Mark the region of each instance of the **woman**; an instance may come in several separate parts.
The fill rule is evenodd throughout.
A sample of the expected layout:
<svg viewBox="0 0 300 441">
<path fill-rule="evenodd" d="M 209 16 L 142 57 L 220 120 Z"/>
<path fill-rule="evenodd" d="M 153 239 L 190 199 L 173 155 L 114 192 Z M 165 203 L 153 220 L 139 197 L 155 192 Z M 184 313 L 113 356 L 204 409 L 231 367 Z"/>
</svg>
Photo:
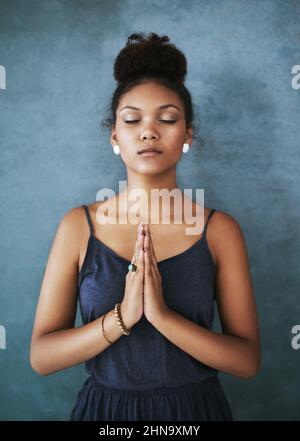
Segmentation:
<svg viewBox="0 0 300 441">
<path fill-rule="evenodd" d="M 132 34 L 116 59 L 114 73 L 118 86 L 112 98 L 111 141 L 115 153 L 120 154 L 127 168 L 128 185 L 125 190 L 107 201 L 70 209 L 61 221 L 51 250 L 42 285 L 31 342 L 31 366 L 42 376 L 85 362 L 89 376 L 79 391 L 70 418 L 74 420 L 233 420 L 231 408 L 218 377 L 218 370 L 246 379 L 254 376 L 260 369 L 260 345 L 259 328 L 245 241 L 239 224 L 229 214 L 204 207 L 204 227 L 197 236 L 186 233 L 187 221 L 182 219 L 183 202 L 191 202 L 184 196 L 179 210 L 173 206 L 169 210 L 171 217 L 169 224 L 163 223 L 164 215 L 159 212 L 159 204 L 151 200 L 151 189 L 179 190 L 176 178 L 176 166 L 183 152 L 187 153 L 191 146 L 193 133 L 193 111 L 191 97 L 184 84 L 186 60 L 182 52 L 169 42 L 169 37 L 151 33 L 147 38 L 142 34 Z M 147 203 L 131 204 L 128 195 L 138 188 L 147 195 Z M 223 333 L 211 331 L 215 299 L 218 307 Z M 74 328 L 78 295 L 84 326 Z M 130 214 L 142 221 L 139 230 L 136 223 L 121 223 L 119 219 Z M 100 222 L 107 208 L 111 223 Z M 150 214 L 159 213 L 159 223 L 152 223 Z M 199 205 L 192 200 L 192 214 L 198 213 Z M 152 154 L 141 152 L 150 148 L 160 151 Z M 174 222 L 179 211 L 182 223 Z"/>
</svg>

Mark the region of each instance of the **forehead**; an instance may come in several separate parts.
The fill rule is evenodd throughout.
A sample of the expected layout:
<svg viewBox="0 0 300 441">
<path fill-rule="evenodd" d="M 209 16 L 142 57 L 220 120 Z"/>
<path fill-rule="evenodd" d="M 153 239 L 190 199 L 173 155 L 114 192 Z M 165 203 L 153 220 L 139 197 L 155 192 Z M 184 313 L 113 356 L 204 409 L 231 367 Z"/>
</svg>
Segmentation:
<svg viewBox="0 0 300 441">
<path fill-rule="evenodd" d="M 176 92 L 171 90 L 164 86 L 152 82 L 135 86 L 121 97 L 119 102 L 118 109 L 119 110 L 126 106 L 133 106 L 145 111 L 150 110 L 155 110 L 162 106 L 166 104 L 172 104 L 177 107 L 178 107 L 181 112 L 182 108 L 182 104 Z M 177 110 L 173 107 L 168 107 L 167 110 Z"/>
</svg>

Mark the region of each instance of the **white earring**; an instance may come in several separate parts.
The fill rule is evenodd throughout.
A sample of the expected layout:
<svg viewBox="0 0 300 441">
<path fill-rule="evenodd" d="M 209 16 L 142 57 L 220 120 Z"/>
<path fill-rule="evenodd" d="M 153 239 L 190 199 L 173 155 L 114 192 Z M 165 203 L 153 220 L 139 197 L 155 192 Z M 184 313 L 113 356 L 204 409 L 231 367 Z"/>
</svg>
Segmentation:
<svg viewBox="0 0 300 441">
<path fill-rule="evenodd" d="M 189 151 L 190 147 L 188 143 L 184 143 L 183 146 L 182 151 L 184 152 L 182 153 L 187 153 Z"/>
<path fill-rule="evenodd" d="M 120 154 L 120 149 L 118 144 L 115 144 L 113 148 L 115 154 L 118 155 Z"/>
</svg>

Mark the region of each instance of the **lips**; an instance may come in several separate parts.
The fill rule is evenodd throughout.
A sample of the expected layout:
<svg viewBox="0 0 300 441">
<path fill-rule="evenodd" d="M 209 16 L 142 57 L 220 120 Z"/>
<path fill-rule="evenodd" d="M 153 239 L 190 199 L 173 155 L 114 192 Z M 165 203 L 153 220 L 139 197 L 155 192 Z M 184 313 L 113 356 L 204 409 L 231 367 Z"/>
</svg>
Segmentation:
<svg viewBox="0 0 300 441">
<path fill-rule="evenodd" d="M 145 148 L 139 151 L 138 150 L 138 154 L 146 153 L 147 152 L 151 152 L 162 153 L 161 150 L 158 149 L 154 147 L 147 147 L 149 148 Z"/>
</svg>

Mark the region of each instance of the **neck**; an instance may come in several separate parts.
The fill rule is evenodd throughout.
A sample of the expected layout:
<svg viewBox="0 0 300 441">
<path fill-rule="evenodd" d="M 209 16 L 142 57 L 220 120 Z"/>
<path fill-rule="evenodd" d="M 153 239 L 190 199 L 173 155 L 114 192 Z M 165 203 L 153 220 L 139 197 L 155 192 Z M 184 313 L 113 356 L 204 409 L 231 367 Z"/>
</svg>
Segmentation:
<svg viewBox="0 0 300 441">
<path fill-rule="evenodd" d="M 159 176 L 132 175 L 128 176 L 128 186 L 117 196 L 118 202 L 119 212 L 126 216 L 130 213 L 131 218 L 143 222 L 151 224 L 151 218 L 154 223 L 161 222 L 164 218 L 168 222 L 169 218 L 171 223 L 174 219 L 175 211 L 180 217 L 183 207 L 183 194 L 176 182 L 176 173 L 171 173 L 167 176 L 165 172 L 163 175 Z"/>
</svg>

